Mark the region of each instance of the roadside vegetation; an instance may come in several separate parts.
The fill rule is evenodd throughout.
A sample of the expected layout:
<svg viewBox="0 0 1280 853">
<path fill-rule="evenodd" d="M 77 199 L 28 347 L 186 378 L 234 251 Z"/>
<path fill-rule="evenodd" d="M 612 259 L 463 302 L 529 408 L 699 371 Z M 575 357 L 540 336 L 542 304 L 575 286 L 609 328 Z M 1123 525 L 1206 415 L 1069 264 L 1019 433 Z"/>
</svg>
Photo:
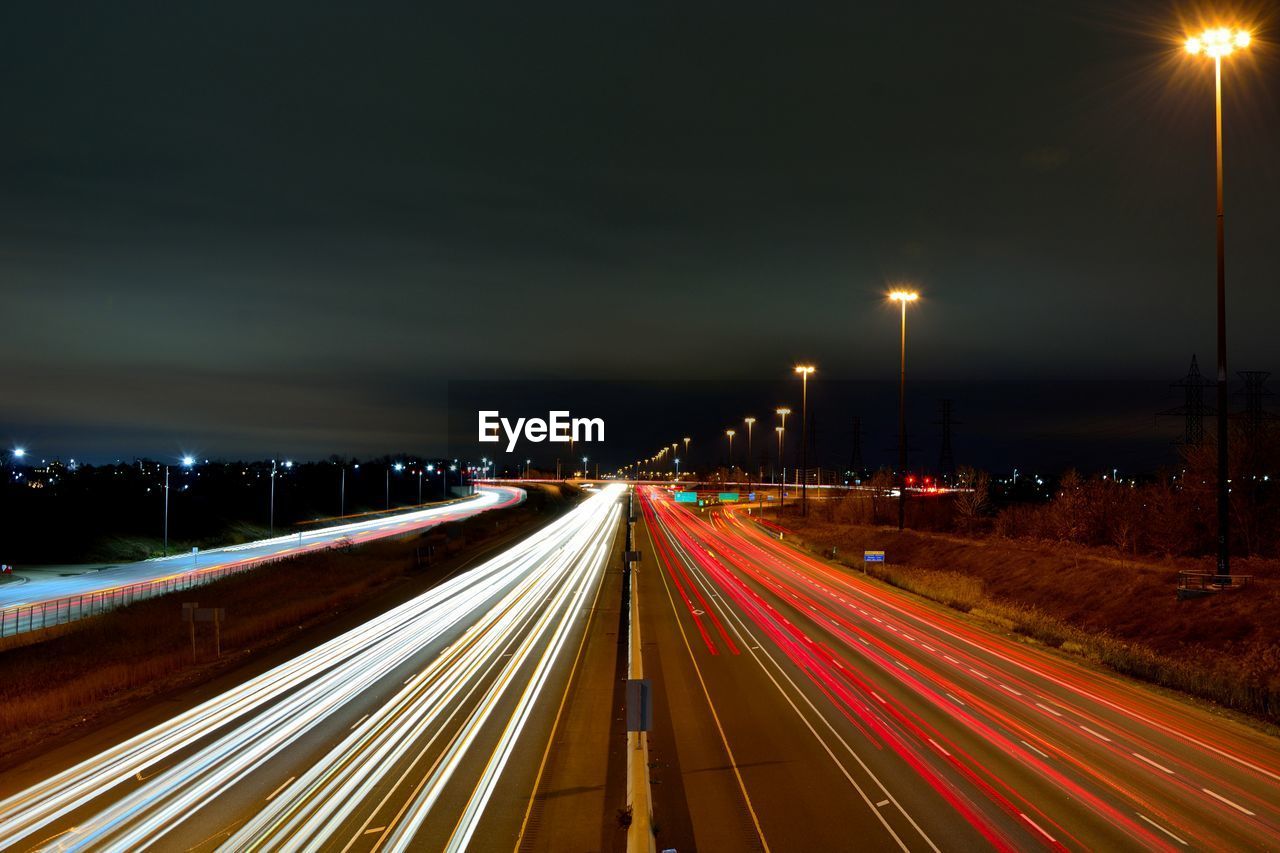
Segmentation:
<svg viewBox="0 0 1280 853">
<path fill-rule="evenodd" d="M 999 503 L 988 474 L 968 468 L 956 472 L 957 493 L 912 497 L 907 504 L 907 530 L 899 534 L 893 476 L 877 471 L 866 488 L 835 499 L 812 501 L 808 519 L 789 513 L 782 524 L 816 552 L 830 555 L 832 548 L 850 564 L 891 584 L 975 615 L 1042 643 L 1077 654 L 1131 676 L 1201 697 L 1274 723 L 1280 723 L 1280 461 L 1280 424 L 1263 423 L 1252 428 L 1238 424 L 1232 435 L 1232 572 L 1253 577 L 1244 588 L 1180 602 L 1176 597 L 1178 572 L 1214 572 L 1216 459 L 1212 445 L 1184 449 L 1177 467 L 1140 483 L 1066 471 L 1046 500 Z M 888 564 L 862 566 L 862 550 L 886 550 Z"/>
<path fill-rule="evenodd" d="M 10 754 L 93 719 L 120 712 L 140 701 L 199 684 L 247 662 L 255 655 L 348 614 L 355 608 L 373 600 L 389 608 L 430 586 L 470 556 L 527 532 L 572 505 L 577 491 L 567 487 L 547 486 L 531 490 L 525 504 L 437 527 L 417 535 L 377 541 L 351 549 L 317 552 L 234 575 L 206 586 L 148 600 L 42 634 L 8 637 L 0 647 L 0 756 Z M 224 607 L 227 615 L 221 631 L 222 658 L 214 660 L 211 625 L 198 624 L 198 660 L 193 663 L 188 625 L 181 620 L 181 603 L 197 600 L 204 607 Z"/>
</svg>

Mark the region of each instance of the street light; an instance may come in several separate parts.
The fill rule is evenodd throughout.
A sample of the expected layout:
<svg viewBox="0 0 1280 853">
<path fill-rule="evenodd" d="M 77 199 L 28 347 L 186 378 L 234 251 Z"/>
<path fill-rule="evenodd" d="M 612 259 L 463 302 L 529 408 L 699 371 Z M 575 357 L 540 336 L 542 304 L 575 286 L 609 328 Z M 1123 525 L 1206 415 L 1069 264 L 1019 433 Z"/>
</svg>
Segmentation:
<svg viewBox="0 0 1280 853">
<path fill-rule="evenodd" d="M 1252 37 L 1246 30 L 1219 27 L 1187 39 L 1185 46 L 1188 54 L 1209 56 L 1213 59 L 1215 74 L 1216 209 L 1217 337 L 1217 464 L 1218 553 L 1217 560 L 1217 575 L 1227 579 L 1230 575 L 1229 552 L 1228 441 L 1228 417 L 1225 266 L 1223 136 L 1222 123 L 1222 58 L 1249 46 Z"/>
<path fill-rule="evenodd" d="M 748 433 L 747 464 L 749 465 L 751 461 L 752 451 L 752 442 L 753 426 L 756 421 L 756 417 L 747 417 L 743 419 L 748 428 Z M 749 473 L 749 469 L 747 469 L 748 483 L 750 486 L 751 480 Z"/>
<path fill-rule="evenodd" d="M 727 429 L 725 433 L 728 439 L 729 455 L 729 477 L 732 477 L 733 473 L 734 460 L 733 459 L 733 439 L 736 433 L 734 429 Z"/>
<path fill-rule="evenodd" d="M 802 457 L 800 474 L 801 486 L 801 494 L 802 516 L 807 515 L 807 428 L 807 378 L 817 369 L 811 365 L 801 365 L 794 368 L 794 372 L 802 376 Z"/>
<path fill-rule="evenodd" d="M 776 426 L 775 430 L 777 434 L 778 452 L 779 493 L 779 509 L 778 514 L 780 520 L 781 518 L 784 499 L 785 479 L 785 471 L 781 465 L 785 427 L 783 426 Z M 778 410 L 781 413 L 785 410 Z"/>
<path fill-rule="evenodd" d="M 905 515 L 906 473 L 905 388 L 906 319 L 906 309 L 908 304 L 919 299 L 919 295 L 916 291 L 896 290 L 887 295 L 890 301 L 898 302 L 901 309 L 900 370 L 899 427 L 899 522 L 898 527 L 900 531 L 904 528 Z"/>
</svg>

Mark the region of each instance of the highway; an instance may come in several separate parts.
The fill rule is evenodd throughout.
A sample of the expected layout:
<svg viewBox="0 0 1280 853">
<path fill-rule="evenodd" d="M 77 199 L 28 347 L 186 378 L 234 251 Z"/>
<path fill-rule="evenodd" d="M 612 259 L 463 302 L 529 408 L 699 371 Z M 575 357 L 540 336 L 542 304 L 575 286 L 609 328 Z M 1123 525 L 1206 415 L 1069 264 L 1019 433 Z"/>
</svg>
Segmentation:
<svg viewBox="0 0 1280 853">
<path fill-rule="evenodd" d="M 0 792 L 0 842 L 10 849 L 109 850 L 411 850 L 512 849 L 519 835 L 561 695 L 618 534 L 620 485 L 604 488 L 568 513 L 499 555 L 438 585 L 410 602 L 27 788 Z M 9 781 L 49 770 L 38 763 L 5 776 Z"/>
<path fill-rule="evenodd" d="M 321 549 L 407 533 L 519 503 L 524 499 L 524 490 L 499 486 L 482 486 L 475 496 L 450 504 L 379 517 L 190 554 L 176 555 L 114 566 L 98 571 L 60 576 L 44 574 L 34 575 L 24 582 L 0 584 L 0 637 L 73 620 L 131 600 L 191 586 L 258 563 Z"/>
<path fill-rule="evenodd" d="M 978 849 L 1273 849 L 1280 845 L 1280 741 L 1175 697 L 1112 675 L 1042 646 L 985 630 L 965 616 L 803 554 L 752 523 L 742 509 L 700 511 L 673 503 L 664 490 L 644 488 L 640 584 L 646 672 L 654 679 L 655 728 L 650 734 L 655 816 L 662 827 L 657 846 L 687 850 Z"/>
</svg>

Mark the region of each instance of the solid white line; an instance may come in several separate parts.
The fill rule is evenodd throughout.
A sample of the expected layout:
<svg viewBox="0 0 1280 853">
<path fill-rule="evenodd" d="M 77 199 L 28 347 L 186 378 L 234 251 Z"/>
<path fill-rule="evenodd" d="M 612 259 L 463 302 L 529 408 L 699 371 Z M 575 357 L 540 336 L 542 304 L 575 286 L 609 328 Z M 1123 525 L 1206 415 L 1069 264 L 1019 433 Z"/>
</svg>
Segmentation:
<svg viewBox="0 0 1280 853">
<path fill-rule="evenodd" d="M 1019 812 L 1020 816 L 1043 835 L 1052 843 L 1057 844 L 1057 840 L 1047 832 L 1026 814 Z"/>
<path fill-rule="evenodd" d="M 1079 725 L 1081 729 L 1102 740 L 1107 742 L 1111 742 L 1110 738 L 1103 734 L 1083 725 Z"/>
<path fill-rule="evenodd" d="M 291 776 L 266 798 L 266 801 L 270 801 L 273 799 L 297 777 L 295 776 Z"/>
<path fill-rule="evenodd" d="M 1202 788 L 1203 791 L 1216 799 L 1249 816 L 1256 816 L 1255 812 L 1251 811 L 1240 805 L 1222 796 L 1207 788 Z"/>
<path fill-rule="evenodd" d="M 1164 827 L 1142 814 L 1135 812 L 1137 816 L 1149 824 L 1167 835 L 1171 838 L 1185 846 L 1189 846 L 1187 842 Z"/>
<path fill-rule="evenodd" d="M 1134 752 L 1133 755 L 1144 762 L 1170 775 L 1174 774 L 1173 770 L 1141 754 Z"/>
</svg>

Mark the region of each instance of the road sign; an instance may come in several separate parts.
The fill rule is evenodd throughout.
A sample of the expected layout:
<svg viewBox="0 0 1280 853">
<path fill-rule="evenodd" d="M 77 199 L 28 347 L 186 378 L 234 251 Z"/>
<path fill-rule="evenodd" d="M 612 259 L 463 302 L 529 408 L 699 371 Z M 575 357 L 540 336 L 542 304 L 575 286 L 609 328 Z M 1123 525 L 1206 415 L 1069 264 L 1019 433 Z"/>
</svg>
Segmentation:
<svg viewBox="0 0 1280 853">
<path fill-rule="evenodd" d="M 632 732 L 648 731 L 651 727 L 652 721 L 652 714 L 650 684 L 649 679 L 628 679 L 626 683 L 626 699 L 627 731 Z"/>
<path fill-rule="evenodd" d="M 739 492 L 718 492 L 718 498 L 721 503 L 726 503 L 737 502 L 739 499 Z"/>
<path fill-rule="evenodd" d="M 881 550 L 876 551 L 866 550 L 864 553 L 864 562 L 876 562 L 883 563 L 885 560 L 885 552 Z"/>
<path fill-rule="evenodd" d="M 675 492 L 675 502 L 680 503 L 697 503 L 698 501 L 697 493 L 689 491 Z"/>
</svg>

